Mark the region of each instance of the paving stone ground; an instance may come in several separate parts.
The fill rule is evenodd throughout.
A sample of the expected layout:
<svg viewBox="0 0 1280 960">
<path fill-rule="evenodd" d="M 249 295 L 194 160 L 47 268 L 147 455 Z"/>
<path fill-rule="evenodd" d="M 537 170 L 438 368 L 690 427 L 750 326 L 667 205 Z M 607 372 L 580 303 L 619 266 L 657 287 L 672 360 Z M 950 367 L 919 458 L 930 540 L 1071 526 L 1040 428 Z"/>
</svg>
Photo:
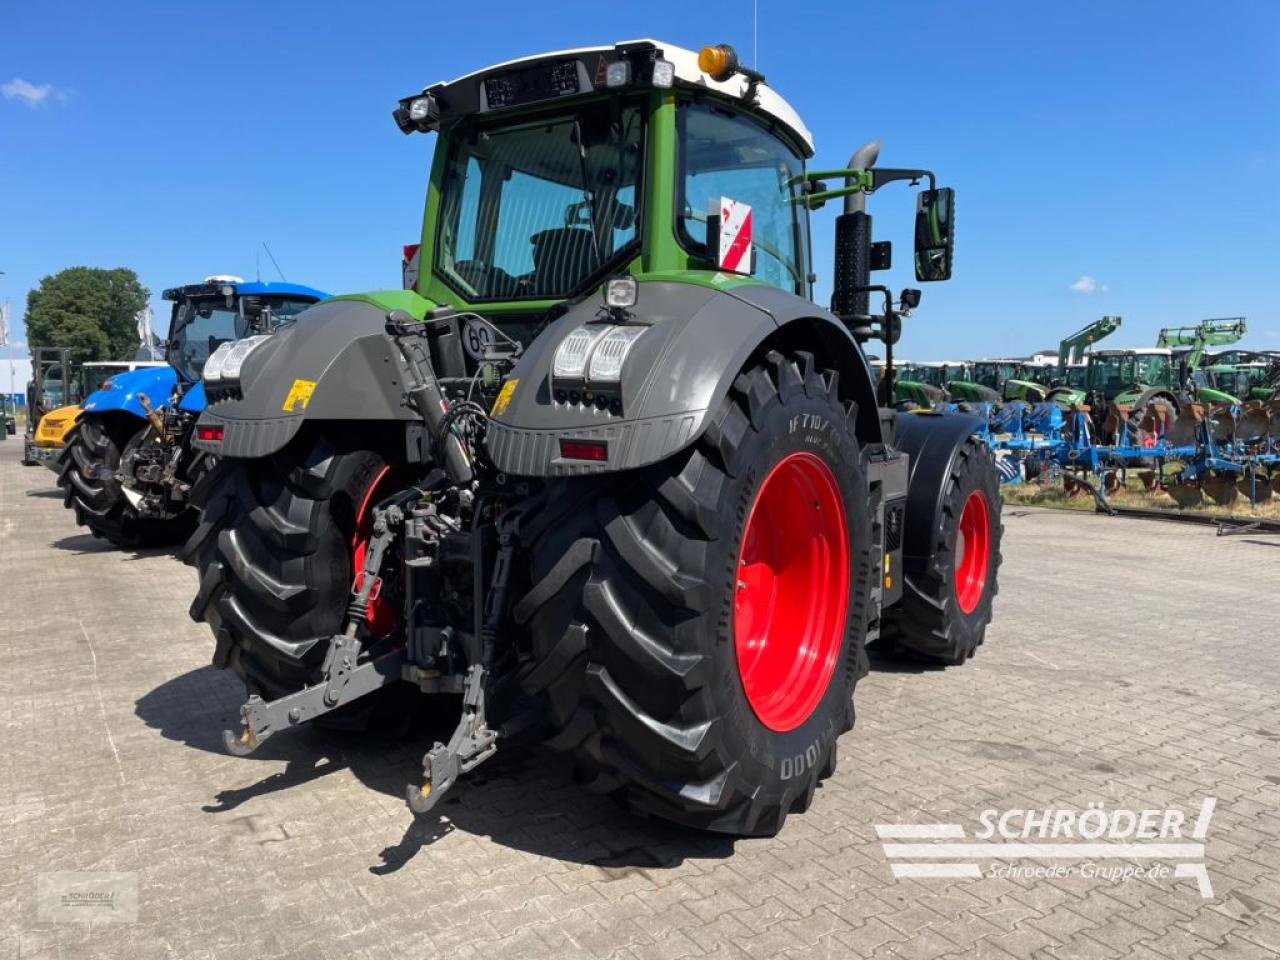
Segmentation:
<svg viewBox="0 0 1280 960">
<path fill-rule="evenodd" d="M 311 730 L 277 737 L 252 758 L 234 759 L 220 750 L 220 729 L 236 724 L 241 692 L 232 677 L 209 666 L 212 638 L 186 616 L 195 576 L 165 551 L 115 551 L 76 528 L 45 469 L 18 466 L 19 442 L 0 442 L 0 960 L 47 958 L 572 958 L 979 957 L 1277 957 L 1280 949 L 1280 536 L 1215 537 L 1213 529 L 1021 509 L 1006 514 L 1005 561 L 995 622 L 978 657 L 964 668 L 937 670 L 879 661 L 857 690 L 858 724 L 841 742 L 840 770 L 776 838 L 734 841 L 636 819 L 572 784 L 562 760 L 534 750 L 503 753 L 462 784 L 437 817 L 415 822 L 402 799 L 431 734 L 400 742 Z M 1194 818 L 1206 796 L 1217 798 L 1204 850 L 1214 896 L 1204 899 L 1193 879 L 893 879 L 875 824 L 960 823 L 971 840 L 984 809 L 1180 808 Z M 54 871 L 116 871 L 137 875 L 137 923 L 41 922 L 37 906 L 38 877 Z"/>
</svg>

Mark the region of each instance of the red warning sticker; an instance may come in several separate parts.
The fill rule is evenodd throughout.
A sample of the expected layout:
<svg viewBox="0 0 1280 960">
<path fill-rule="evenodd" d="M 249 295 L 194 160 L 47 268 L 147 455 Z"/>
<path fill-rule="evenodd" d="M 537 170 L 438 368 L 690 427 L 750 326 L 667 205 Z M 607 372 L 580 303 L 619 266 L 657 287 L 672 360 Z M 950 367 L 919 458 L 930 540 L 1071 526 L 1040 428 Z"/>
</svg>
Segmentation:
<svg viewBox="0 0 1280 960">
<path fill-rule="evenodd" d="M 597 67 L 595 74 L 594 83 L 595 86 L 605 86 L 607 79 L 607 75 L 608 65 L 606 60 L 603 55 L 599 55 Z"/>
<path fill-rule="evenodd" d="M 404 244 L 403 249 L 402 270 L 403 288 L 407 290 L 416 290 L 420 271 L 420 244 Z"/>
<path fill-rule="evenodd" d="M 721 196 L 719 204 L 720 225 L 719 234 L 718 265 L 721 270 L 739 273 L 750 273 L 752 260 L 752 208 L 747 204 Z"/>
</svg>

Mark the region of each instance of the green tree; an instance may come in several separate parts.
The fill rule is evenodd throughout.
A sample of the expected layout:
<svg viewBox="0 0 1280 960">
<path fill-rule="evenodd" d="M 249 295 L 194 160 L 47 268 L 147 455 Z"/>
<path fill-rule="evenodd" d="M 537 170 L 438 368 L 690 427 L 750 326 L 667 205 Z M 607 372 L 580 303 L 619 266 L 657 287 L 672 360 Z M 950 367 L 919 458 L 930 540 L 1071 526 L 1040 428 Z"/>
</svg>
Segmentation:
<svg viewBox="0 0 1280 960">
<path fill-rule="evenodd" d="M 72 267 L 42 279 L 39 286 L 28 294 L 25 321 L 28 341 L 34 346 L 71 347 L 74 362 L 131 359 L 139 346 L 135 320 L 136 314 L 147 306 L 150 294 L 132 270 L 124 268 L 108 269 L 85 267 Z"/>
</svg>

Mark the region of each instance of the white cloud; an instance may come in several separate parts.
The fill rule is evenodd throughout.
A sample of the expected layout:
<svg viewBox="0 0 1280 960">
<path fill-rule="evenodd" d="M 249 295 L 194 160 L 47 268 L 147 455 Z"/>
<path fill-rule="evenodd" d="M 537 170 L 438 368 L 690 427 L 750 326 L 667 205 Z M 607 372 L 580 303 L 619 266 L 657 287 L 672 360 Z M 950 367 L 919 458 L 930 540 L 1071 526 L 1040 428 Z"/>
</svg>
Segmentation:
<svg viewBox="0 0 1280 960">
<path fill-rule="evenodd" d="M 1087 275 L 1082 275 L 1075 282 L 1070 285 L 1069 289 L 1075 292 L 1085 295 L 1090 295 L 1103 292 L 1107 292 L 1109 289 L 1108 285 L 1099 283 L 1094 277 Z"/>
<path fill-rule="evenodd" d="M 35 109 L 43 105 L 51 98 L 61 100 L 65 97 L 60 91 L 56 91 L 52 84 L 33 84 L 19 77 L 0 85 L 0 92 L 5 99 L 18 101 L 23 103 L 30 108 Z"/>
</svg>

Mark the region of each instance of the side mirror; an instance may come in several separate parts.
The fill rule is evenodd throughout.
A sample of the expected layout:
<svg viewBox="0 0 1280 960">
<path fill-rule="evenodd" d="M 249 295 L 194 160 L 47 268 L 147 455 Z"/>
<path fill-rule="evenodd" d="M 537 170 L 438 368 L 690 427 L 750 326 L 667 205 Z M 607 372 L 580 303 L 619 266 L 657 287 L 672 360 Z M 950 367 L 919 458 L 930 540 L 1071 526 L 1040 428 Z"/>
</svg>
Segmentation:
<svg viewBox="0 0 1280 960">
<path fill-rule="evenodd" d="M 954 241 L 954 190 L 949 187 L 922 191 L 918 196 L 915 229 L 915 270 L 917 282 L 945 281 L 951 279 Z"/>
<path fill-rule="evenodd" d="M 922 298 L 922 293 L 919 289 L 911 288 L 904 288 L 901 293 L 900 298 L 900 304 L 904 310 L 913 310 L 919 306 Z"/>
</svg>

